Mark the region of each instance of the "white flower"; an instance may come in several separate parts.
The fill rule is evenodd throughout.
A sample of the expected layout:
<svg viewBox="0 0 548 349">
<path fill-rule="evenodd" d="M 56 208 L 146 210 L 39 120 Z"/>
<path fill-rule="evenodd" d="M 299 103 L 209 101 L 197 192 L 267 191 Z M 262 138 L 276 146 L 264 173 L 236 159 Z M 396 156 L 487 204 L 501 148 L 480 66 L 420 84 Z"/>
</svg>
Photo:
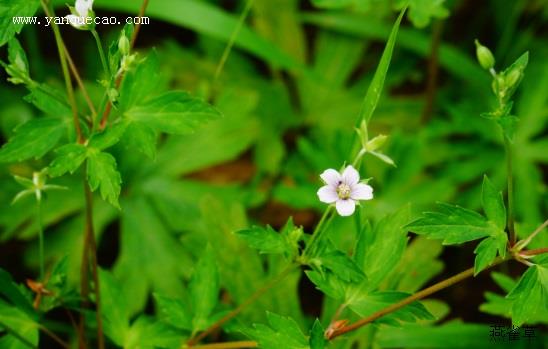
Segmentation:
<svg viewBox="0 0 548 349">
<path fill-rule="evenodd" d="M 326 185 L 320 188 L 317 193 L 320 201 L 330 204 L 335 203 L 336 211 L 342 216 L 349 216 L 354 214 L 356 202 L 360 200 L 371 200 L 373 197 L 373 188 L 367 184 L 359 182 L 360 178 L 358 171 L 353 166 L 348 165 L 341 174 L 337 171 L 333 169 L 326 169 L 320 176 Z"/>
<path fill-rule="evenodd" d="M 74 8 L 70 7 L 72 14 L 66 16 L 66 17 L 71 25 L 78 29 L 82 29 L 87 26 L 86 23 L 86 17 L 93 17 L 92 6 L 94 0 L 76 0 Z"/>
</svg>

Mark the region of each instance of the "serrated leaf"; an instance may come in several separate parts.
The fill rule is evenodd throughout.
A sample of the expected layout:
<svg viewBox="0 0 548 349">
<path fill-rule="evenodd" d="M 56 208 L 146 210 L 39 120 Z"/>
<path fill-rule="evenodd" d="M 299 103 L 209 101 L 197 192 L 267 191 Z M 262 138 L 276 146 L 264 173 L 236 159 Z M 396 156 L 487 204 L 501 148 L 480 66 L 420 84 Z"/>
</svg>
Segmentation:
<svg viewBox="0 0 548 349">
<path fill-rule="evenodd" d="M 27 58 L 25 53 L 19 42 L 16 38 L 11 38 L 8 43 L 8 53 L 9 65 L 5 65 L 2 61 L 0 64 L 4 66 L 9 76 L 8 80 L 14 84 L 19 84 L 23 83 L 26 84 L 31 82 L 29 74 L 29 66 Z"/>
<path fill-rule="evenodd" d="M 62 175 L 68 172 L 72 174 L 78 169 L 87 157 L 87 148 L 80 144 L 67 144 L 55 150 L 56 157 L 48 167 L 48 175 L 52 177 L 57 177 Z"/>
<path fill-rule="evenodd" d="M 316 318 L 313 325 L 310 333 L 310 337 L 309 341 L 310 349 L 323 349 L 327 346 L 327 341 L 324 336 L 324 329 L 319 320 L 317 319 Z"/>
<path fill-rule="evenodd" d="M 175 299 L 159 295 L 155 292 L 154 297 L 156 304 L 156 309 L 158 314 L 162 320 L 174 327 L 179 329 L 188 330 L 188 331 L 192 330 L 192 316 L 182 300 L 178 299 Z"/>
<path fill-rule="evenodd" d="M 327 269 L 331 271 L 343 280 L 349 282 L 356 282 L 358 283 L 364 280 L 365 276 L 361 269 L 355 264 L 353 260 L 348 257 L 347 255 L 340 251 L 332 251 L 318 255 L 315 259 L 319 260 L 320 264 Z"/>
<path fill-rule="evenodd" d="M 219 296 L 219 273 L 214 254 L 212 249 L 209 245 L 204 252 L 194 271 L 189 287 L 193 310 L 193 315 L 192 324 L 194 331 L 204 330 L 209 324 L 208 319 L 213 311 L 218 302 Z"/>
<path fill-rule="evenodd" d="M 146 349 L 169 348 L 179 348 L 184 338 L 178 333 L 168 326 L 149 317 L 141 315 L 132 325 L 125 339 L 123 347 L 125 349 Z"/>
<path fill-rule="evenodd" d="M 0 163 L 5 163 L 18 162 L 33 158 L 37 159 L 43 156 L 55 146 L 63 135 L 66 129 L 66 125 L 63 119 L 55 118 L 37 118 L 29 121 L 16 128 L 14 136 L 0 150 Z"/>
<path fill-rule="evenodd" d="M 506 250 L 507 239 L 507 235 L 501 231 L 500 233 L 494 236 L 489 237 L 485 239 L 478 245 L 474 251 L 476 255 L 474 267 L 474 275 L 476 275 L 488 266 L 492 264 L 497 256 L 497 251 L 503 258 Z"/>
<path fill-rule="evenodd" d="M 237 231 L 236 234 L 245 241 L 252 248 L 259 250 L 260 253 L 269 253 L 273 254 L 284 253 L 287 249 L 284 237 L 269 226 L 264 227 L 254 226 L 250 228 Z"/>
<path fill-rule="evenodd" d="M 37 0 L 0 0 L 0 47 L 6 43 L 13 37 L 20 32 L 24 25 L 23 23 L 14 24 L 13 17 L 29 17 L 34 15 L 39 6 L 40 2 Z"/>
<path fill-rule="evenodd" d="M 439 212 L 427 212 L 423 213 L 422 217 L 412 222 L 405 227 L 417 234 L 424 234 L 428 237 L 434 239 L 443 239 L 443 245 L 457 244 L 478 239 L 495 234 L 499 231 L 494 225 L 489 223 L 484 217 L 477 213 L 459 206 L 440 203 L 438 206 Z"/>
<path fill-rule="evenodd" d="M 103 131 L 99 133 L 95 133 L 89 140 L 89 147 L 94 148 L 99 150 L 103 150 L 113 146 L 121 139 L 124 134 L 126 130 L 127 125 L 124 123 L 117 123 L 111 125 Z"/>
<path fill-rule="evenodd" d="M 41 87 L 36 87 L 30 88 L 30 93 L 24 97 L 24 100 L 34 105 L 34 106 L 48 115 L 55 117 L 59 117 L 70 116 L 72 112 L 69 106 L 66 102 L 66 97 L 62 93 L 51 86 L 42 85 Z"/>
<path fill-rule="evenodd" d="M 243 331 L 246 335 L 258 342 L 260 348 L 265 349 L 279 349 L 283 342 L 283 349 L 309 349 L 308 341 L 295 321 L 288 317 L 284 317 L 267 311 L 267 316 L 270 326 L 259 324 L 253 325 L 253 328 L 248 328 Z"/>
<path fill-rule="evenodd" d="M 15 332 L 29 343 L 37 347 L 39 335 L 38 330 L 38 324 L 25 313 L 14 306 L 9 305 L 5 303 L 0 298 L 0 334 L 5 331 L 8 332 L 0 337 L 0 348 L 5 349 L 27 349 L 30 347 L 21 341 L 10 333 L 11 331 Z M 9 327 L 8 330 L 5 326 Z"/>
<path fill-rule="evenodd" d="M 87 166 L 87 174 L 90 187 L 92 191 L 99 189 L 102 198 L 110 203 L 114 206 L 119 208 L 118 198 L 121 191 L 121 177 L 116 168 L 116 160 L 111 154 L 103 152 L 92 151 L 88 151 Z"/>
<path fill-rule="evenodd" d="M 539 265 L 535 265 L 528 268 L 526 272 L 522 276 L 517 284 L 505 298 L 514 301 L 511 309 L 512 323 L 517 326 L 521 326 L 525 322 L 539 314 L 546 314 L 548 310 L 548 269 Z"/>
<path fill-rule="evenodd" d="M 217 119 L 221 116 L 220 112 L 210 105 L 196 98 L 191 97 L 188 93 L 181 91 L 172 91 L 163 94 L 131 108 L 124 113 L 126 120 L 133 122 L 139 122 L 157 131 L 173 134 L 188 134 L 194 132 L 198 126 L 202 125 L 210 121 Z"/>
<path fill-rule="evenodd" d="M 491 182 L 485 174 L 483 181 L 482 192 L 482 204 L 486 217 L 496 225 L 499 229 L 503 230 L 506 226 L 506 210 L 502 196 L 502 192 L 498 191 Z"/>
<path fill-rule="evenodd" d="M 140 62 L 135 69 L 126 73 L 120 89 L 119 102 L 119 108 L 122 113 L 134 106 L 144 102 L 154 96 L 157 91 L 160 84 L 160 73 L 158 58 L 156 52 L 152 51 L 144 60 Z"/>
<path fill-rule="evenodd" d="M 360 317 L 365 317 L 370 315 L 402 300 L 408 297 L 410 294 L 402 292 L 392 291 L 381 291 L 383 292 L 363 293 L 352 298 L 351 302 L 349 304 L 350 309 L 357 313 Z M 426 308 L 419 302 L 414 302 L 383 317 L 379 318 L 376 322 L 394 325 L 398 325 L 399 321 L 414 322 L 418 319 L 434 320 L 434 318 Z"/>
</svg>

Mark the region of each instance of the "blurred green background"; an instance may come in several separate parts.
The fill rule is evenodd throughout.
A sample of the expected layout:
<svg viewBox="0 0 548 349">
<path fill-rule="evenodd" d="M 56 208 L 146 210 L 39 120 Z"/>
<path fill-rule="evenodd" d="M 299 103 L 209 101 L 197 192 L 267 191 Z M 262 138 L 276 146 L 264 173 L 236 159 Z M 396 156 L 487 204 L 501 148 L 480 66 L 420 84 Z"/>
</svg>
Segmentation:
<svg viewBox="0 0 548 349">
<path fill-rule="evenodd" d="M 111 269 L 129 290 L 132 311 L 149 310 L 151 290 L 171 295 L 185 293 L 180 281 L 189 277 L 197 254 L 209 240 L 218 253 L 222 279 L 235 300 L 245 299 L 281 262 L 272 259 L 264 269 L 264 262 L 231 233 L 254 222 L 281 227 L 290 215 L 310 232 L 325 205 L 318 201 L 319 175 L 326 168 L 339 168 L 348 158 L 361 102 L 375 70 L 401 1 L 364 0 L 316 1 L 278 0 L 255 0 L 219 78 L 213 80 L 219 60 L 244 8 L 245 1 L 151 0 L 147 13 L 152 23 L 142 26 L 136 48 L 144 55 L 153 50 L 158 57 L 162 88 L 181 88 L 212 102 L 225 117 L 185 137 L 162 137 L 155 161 L 143 161 L 143 156 L 119 144 L 114 151 L 123 180 L 120 212 L 96 197 L 94 218 L 99 239 L 99 265 Z M 518 233 L 525 236 L 546 219 L 548 204 L 547 186 L 548 142 L 547 1 L 417 1 L 402 24 L 381 100 L 370 125 L 370 134 L 386 134 L 391 137 L 383 150 L 398 164 L 395 169 L 368 155 L 360 171 L 375 189 L 375 198 L 364 205 L 361 213 L 375 220 L 410 202 L 415 213 L 432 208 L 436 201 L 451 202 L 479 211 L 482 175 L 487 174 L 501 190 L 506 178 L 502 138 L 495 124 L 479 115 L 494 106 L 488 74 L 476 63 L 474 39 L 478 39 L 495 53 L 496 69 L 504 69 L 526 50 L 530 52 L 530 62 L 515 100 L 514 113 L 520 120 L 514 145 L 516 201 Z M 11 175 L 31 176 L 32 171 L 45 167 L 51 159 L 0 167 L 0 265 L 21 280 L 37 271 L 37 233 L 32 200 L 9 205 L 19 188 Z M 83 200 L 80 175 L 54 181 L 71 188 L 69 192 L 52 192 L 44 203 L 47 256 L 49 263 L 68 253 L 72 280 L 77 281 L 82 242 Z M 321 313 L 321 296 L 306 279 L 291 278 L 284 282 L 294 295 L 279 291 L 263 299 L 245 315 L 250 319 L 262 319 L 266 308 L 298 318 Z M 44 26 L 26 26 L 19 38 L 29 57 L 32 78 L 63 88 L 52 31 Z M 479 311 L 484 291 L 501 292 L 487 274 L 441 293 L 438 297 L 452 306 L 451 316 L 469 321 L 492 323 L 495 319 Z M 96 83 L 102 69 L 90 34 L 62 25 L 62 33 L 94 100 L 102 98 L 102 87 Z M 424 260 L 435 281 L 472 265 L 474 244 L 442 249 L 439 243 L 419 240 L 427 254 Z M 0 144 L 9 138 L 17 124 L 39 115 L 37 110 L 23 100 L 26 91 L 1 79 L 0 86 Z M 95 0 L 96 15 L 124 17 L 138 13 L 140 0 Z M 331 233 L 341 247 L 353 242 L 352 219 L 337 219 Z M 97 29 L 106 43 L 117 38 L 121 26 L 98 25 Z M 58 16 L 68 13 L 63 1 L 58 1 Z M 519 275 L 521 266 L 511 265 L 509 272 Z M 538 246 L 546 246 L 546 233 L 537 240 Z"/>
</svg>

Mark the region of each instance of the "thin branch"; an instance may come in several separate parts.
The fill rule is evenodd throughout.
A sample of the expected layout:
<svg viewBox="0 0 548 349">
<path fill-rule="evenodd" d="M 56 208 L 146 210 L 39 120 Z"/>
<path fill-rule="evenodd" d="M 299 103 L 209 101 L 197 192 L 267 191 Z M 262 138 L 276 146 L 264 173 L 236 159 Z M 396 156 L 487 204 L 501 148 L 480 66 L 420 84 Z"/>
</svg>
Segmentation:
<svg viewBox="0 0 548 349">
<path fill-rule="evenodd" d="M 509 240 L 510 246 L 514 246 L 516 244 L 516 240 L 515 225 L 514 221 L 515 217 L 514 208 L 514 201 L 513 178 L 513 171 L 512 158 L 513 156 L 512 147 L 507 137 L 503 135 L 506 155 L 507 177 L 507 192 L 508 212 L 507 225 L 509 236 Z"/>
<path fill-rule="evenodd" d="M 215 343 L 195 346 L 192 348 L 197 349 L 237 349 L 252 348 L 256 348 L 258 347 L 258 343 L 254 341 L 237 341 L 233 342 Z"/>
<path fill-rule="evenodd" d="M 428 77 L 426 89 L 426 100 L 421 119 L 421 124 L 425 124 L 430 118 L 432 114 L 437 90 L 439 67 L 439 50 L 443 28 L 443 22 L 439 20 L 433 23 L 432 38 L 430 51 L 430 57 L 428 63 Z"/>
<path fill-rule="evenodd" d="M 517 243 L 515 247 L 516 247 L 518 251 L 522 249 L 528 245 L 536 235 L 537 235 L 547 227 L 548 227 L 548 220 L 547 220 L 542 224 L 532 233 L 524 240 L 521 241 Z"/>
<path fill-rule="evenodd" d="M 535 256 L 541 254 L 548 253 L 548 247 L 544 247 L 546 248 L 540 248 L 523 251 L 519 252 L 519 255 L 526 256 Z"/>
<path fill-rule="evenodd" d="M 73 116 L 73 120 L 78 142 L 82 144 L 84 143 L 84 138 L 80 126 L 77 107 L 72 82 L 67 64 L 66 53 L 65 55 L 66 49 L 63 42 L 59 28 L 53 20 L 51 24 L 54 34 L 61 65 L 66 87 L 67 93 Z M 41 4 L 47 17 L 53 17 L 55 15 L 50 3 L 45 0 L 41 0 Z"/>
<path fill-rule="evenodd" d="M 65 50 L 64 51 L 71 71 L 76 81 L 82 92 L 84 98 L 92 115 L 93 119 L 95 119 L 97 112 L 93 103 L 85 86 L 76 66 L 70 54 L 65 45 Z"/>
<path fill-rule="evenodd" d="M 109 99 L 106 106 L 100 122 L 99 129 L 102 130 L 106 127 L 110 113 L 112 109 L 112 104 Z M 131 50 L 133 50 L 141 25 L 141 20 L 136 25 L 131 38 L 130 44 Z M 143 0 L 141 7 L 139 11 L 139 17 L 144 17 L 144 15 L 148 6 L 149 0 Z M 116 77 L 115 86 L 117 90 L 122 82 L 124 76 L 122 72 Z"/>
<path fill-rule="evenodd" d="M 354 323 L 335 330 L 328 335 L 326 339 L 331 340 L 346 333 L 360 328 L 388 314 L 398 310 L 414 302 L 424 298 L 453 285 L 474 275 L 474 266 L 462 272 L 429 287 L 412 295 L 373 314 Z M 504 259 L 498 258 L 490 267 L 500 264 Z"/>
<path fill-rule="evenodd" d="M 191 347 L 209 335 L 222 326 L 222 325 L 236 316 L 245 308 L 254 302 L 266 292 L 275 285 L 286 277 L 290 272 L 294 270 L 297 265 L 293 263 L 285 268 L 281 273 L 276 276 L 250 296 L 249 298 L 242 303 L 236 308 L 212 325 L 207 329 L 198 335 L 189 339 L 186 344 L 183 345 L 182 348 Z"/>
<path fill-rule="evenodd" d="M 44 326 L 43 325 L 39 325 L 39 329 L 57 343 L 61 346 L 66 349 L 70 349 L 70 345 L 57 336 L 57 335 L 49 330 Z"/>
</svg>

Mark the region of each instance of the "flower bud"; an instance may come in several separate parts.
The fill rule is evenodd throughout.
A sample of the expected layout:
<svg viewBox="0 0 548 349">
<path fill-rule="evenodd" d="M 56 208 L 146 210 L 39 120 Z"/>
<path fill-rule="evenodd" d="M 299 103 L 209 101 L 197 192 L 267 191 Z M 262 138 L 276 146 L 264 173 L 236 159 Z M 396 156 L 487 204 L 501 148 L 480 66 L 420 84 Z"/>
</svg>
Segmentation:
<svg viewBox="0 0 548 349">
<path fill-rule="evenodd" d="M 517 68 L 514 68 L 507 73 L 504 78 L 504 82 L 506 87 L 509 88 L 513 88 L 518 82 L 521 78 L 522 77 L 522 73 L 521 69 Z"/>
<path fill-rule="evenodd" d="M 130 44 L 129 39 L 125 36 L 127 35 L 122 34 L 118 42 L 118 48 L 120 52 L 123 56 L 127 56 L 129 54 L 130 50 Z"/>
<path fill-rule="evenodd" d="M 480 64 L 484 69 L 488 70 L 494 67 L 495 61 L 494 57 L 490 50 L 486 47 L 480 44 L 478 40 L 475 40 L 477 58 Z"/>
<path fill-rule="evenodd" d="M 368 151 L 374 151 L 378 149 L 383 146 L 386 141 L 388 137 L 382 134 L 375 137 L 367 143 L 365 149 Z"/>
</svg>

